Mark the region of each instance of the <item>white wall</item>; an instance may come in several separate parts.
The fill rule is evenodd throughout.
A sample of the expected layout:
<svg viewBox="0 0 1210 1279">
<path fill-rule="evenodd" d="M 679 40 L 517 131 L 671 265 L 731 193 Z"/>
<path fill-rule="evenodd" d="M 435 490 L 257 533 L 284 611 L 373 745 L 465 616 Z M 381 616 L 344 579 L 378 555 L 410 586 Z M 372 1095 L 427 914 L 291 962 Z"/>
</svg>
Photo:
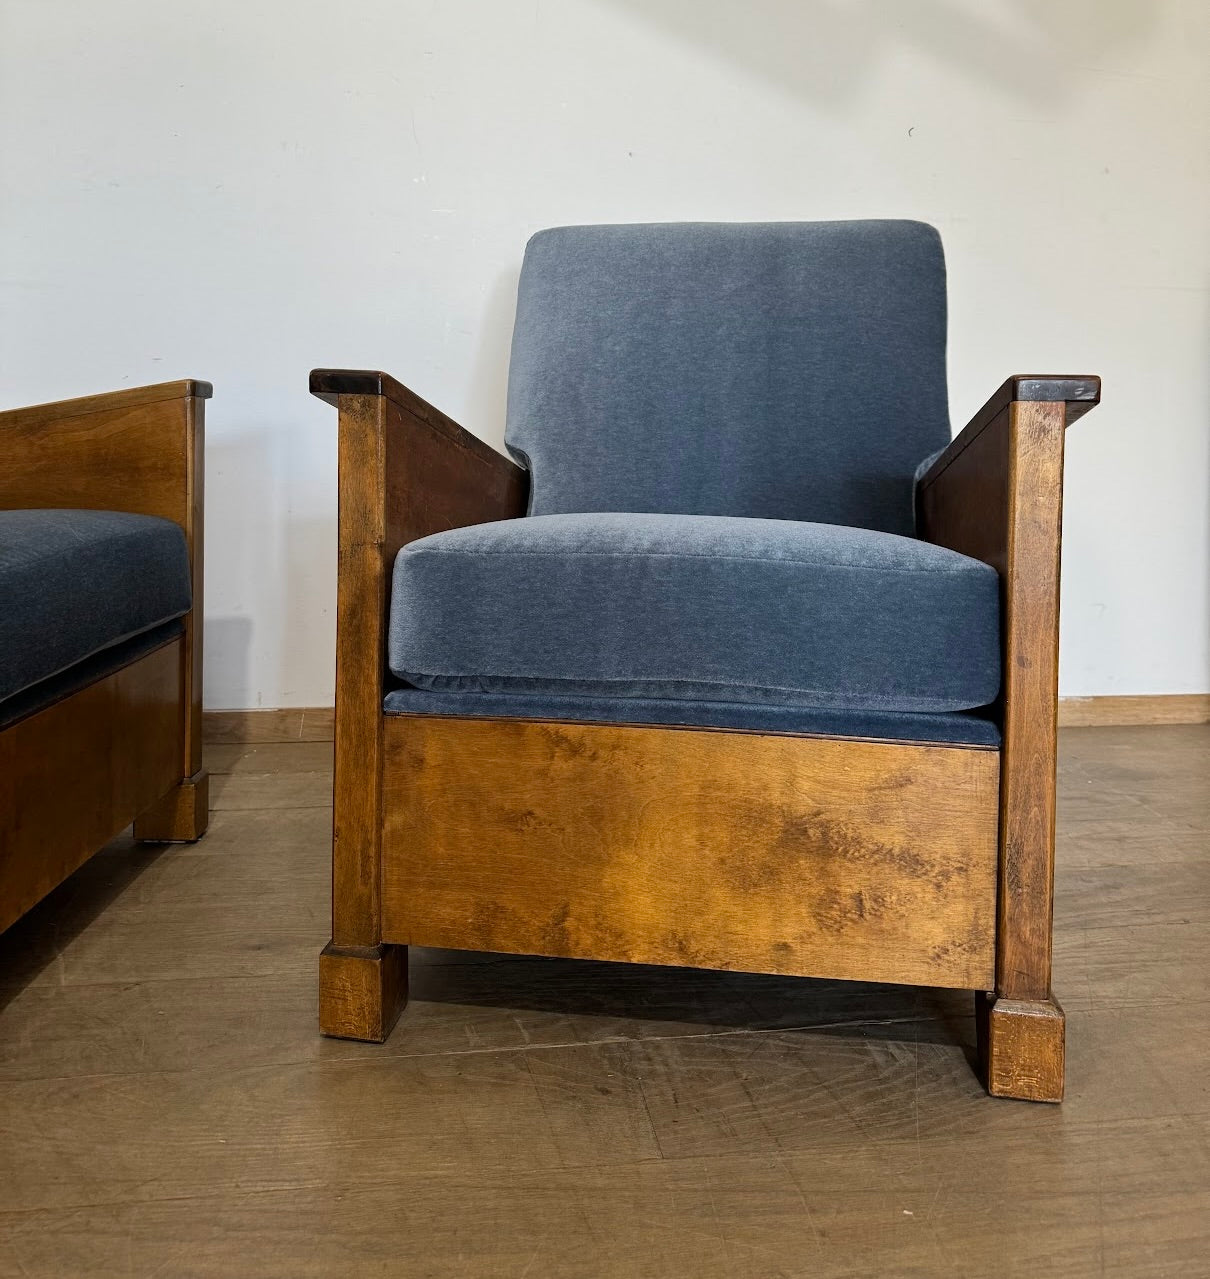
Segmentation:
<svg viewBox="0 0 1210 1279">
<path fill-rule="evenodd" d="M 335 433 L 333 411 L 306 395 L 311 365 L 386 367 L 491 442 L 500 442 L 512 295 L 521 246 L 536 227 L 574 221 L 916 216 L 941 227 L 951 263 L 951 396 L 957 425 L 1012 371 L 1099 372 L 1106 402 L 1069 434 L 1062 680 L 1067 695 L 1210 690 L 1210 410 L 1210 77 L 1210 4 L 1194 0 L 380 0 L 0 0 L 0 407 L 189 375 L 215 382 L 208 420 L 207 703 L 218 708 L 331 702 L 334 600 Z"/>
</svg>

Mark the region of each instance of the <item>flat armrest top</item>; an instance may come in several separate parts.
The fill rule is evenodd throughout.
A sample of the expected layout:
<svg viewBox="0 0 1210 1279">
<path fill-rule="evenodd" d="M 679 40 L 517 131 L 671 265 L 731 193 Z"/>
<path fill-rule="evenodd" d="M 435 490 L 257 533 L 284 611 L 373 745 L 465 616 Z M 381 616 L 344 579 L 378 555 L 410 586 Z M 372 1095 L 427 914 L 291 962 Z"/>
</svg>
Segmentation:
<svg viewBox="0 0 1210 1279">
<path fill-rule="evenodd" d="M 382 396 L 415 418 L 421 420 L 454 443 L 476 455 L 480 460 L 495 466 L 503 465 L 520 476 L 527 474 L 514 461 L 473 434 L 387 373 L 375 370 L 316 369 L 311 371 L 309 388 L 312 394 L 338 408 L 340 396 Z"/>
<path fill-rule="evenodd" d="M 212 397 L 212 384 L 194 378 L 175 381 L 8 410 L 0 411 L 0 427 L 37 426 L 63 419 L 98 413 L 130 409 L 162 401 L 193 397 L 205 399 Z"/>
<path fill-rule="evenodd" d="M 313 369 L 310 374 L 309 389 L 312 394 L 336 407 L 339 395 L 382 395 L 399 403 L 405 403 L 413 397 L 409 389 L 385 372 L 373 370 L 331 369 Z"/>
<path fill-rule="evenodd" d="M 1064 426 L 1068 426 L 1100 402 L 1101 382 L 1099 376 L 1049 375 L 1030 374 L 1010 376 L 996 391 L 963 429 L 931 463 L 917 481 L 917 490 L 930 487 L 951 464 L 968 447 L 1014 402 L 1065 402 L 1066 409 Z"/>
</svg>

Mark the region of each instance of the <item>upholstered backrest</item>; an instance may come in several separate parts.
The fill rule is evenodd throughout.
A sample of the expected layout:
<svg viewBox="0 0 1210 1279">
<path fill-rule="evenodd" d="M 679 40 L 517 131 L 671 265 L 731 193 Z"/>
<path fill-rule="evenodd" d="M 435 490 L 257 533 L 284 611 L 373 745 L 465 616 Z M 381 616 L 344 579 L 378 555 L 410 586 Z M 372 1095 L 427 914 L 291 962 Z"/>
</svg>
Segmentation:
<svg viewBox="0 0 1210 1279">
<path fill-rule="evenodd" d="M 945 369 L 946 308 L 944 259 L 936 230 L 910 220 L 810 223 L 609 225 L 555 228 L 535 234 L 527 248 L 521 277 L 509 383 L 507 444 L 532 470 L 532 514 L 608 511 L 735 515 L 847 524 L 904 533 L 912 532 L 912 476 L 918 461 L 950 440 Z"/>
</svg>

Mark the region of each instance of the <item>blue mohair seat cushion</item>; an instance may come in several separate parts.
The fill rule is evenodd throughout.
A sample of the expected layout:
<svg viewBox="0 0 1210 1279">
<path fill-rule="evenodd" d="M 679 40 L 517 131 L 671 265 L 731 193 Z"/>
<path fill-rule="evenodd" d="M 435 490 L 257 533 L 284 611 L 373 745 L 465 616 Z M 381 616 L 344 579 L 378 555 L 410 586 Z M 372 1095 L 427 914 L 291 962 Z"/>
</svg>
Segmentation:
<svg viewBox="0 0 1210 1279">
<path fill-rule="evenodd" d="M 103 510 L 0 510 L 0 701 L 60 673 L 105 649 L 186 613 L 191 605 L 190 565 L 184 531 L 170 520 Z"/>
<path fill-rule="evenodd" d="M 995 699 L 1000 681 L 997 575 L 991 567 L 940 547 L 893 534 L 824 524 L 718 516 L 588 513 L 530 517 L 445 531 L 402 548 L 394 566 L 389 642 L 389 668 L 402 680 L 420 689 L 671 699 L 894 712 L 949 712 L 982 706 Z"/>
</svg>

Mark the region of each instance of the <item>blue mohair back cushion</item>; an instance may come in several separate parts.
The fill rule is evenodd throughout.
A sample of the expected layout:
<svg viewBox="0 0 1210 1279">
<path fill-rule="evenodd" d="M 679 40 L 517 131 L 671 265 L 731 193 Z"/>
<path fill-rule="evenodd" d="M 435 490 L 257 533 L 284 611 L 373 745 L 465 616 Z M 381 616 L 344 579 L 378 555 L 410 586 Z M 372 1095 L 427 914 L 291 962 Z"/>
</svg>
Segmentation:
<svg viewBox="0 0 1210 1279">
<path fill-rule="evenodd" d="M 191 606 L 191 569 L 185 535 L 180 526 L 166 519 L 111 510 L 0 510 L 0 701 L 59 673 L 105 649 L 188 612 Z"/>
<path fill-rule="evenodd" d="M 887 220 L 804 223 L 603 225 L 546 229 L 530 239 L 521 275 L 509 381 L 507 445 L 532 471 L 532 514 L 609 511 L 726 515 L 843 524 L 911 535 L 913 528 L 913 472 L 920 459 L 950 441 L 945 366 L 946 310 L 944 259 L 937 231 L 919 222 Z"/>
</svg>

